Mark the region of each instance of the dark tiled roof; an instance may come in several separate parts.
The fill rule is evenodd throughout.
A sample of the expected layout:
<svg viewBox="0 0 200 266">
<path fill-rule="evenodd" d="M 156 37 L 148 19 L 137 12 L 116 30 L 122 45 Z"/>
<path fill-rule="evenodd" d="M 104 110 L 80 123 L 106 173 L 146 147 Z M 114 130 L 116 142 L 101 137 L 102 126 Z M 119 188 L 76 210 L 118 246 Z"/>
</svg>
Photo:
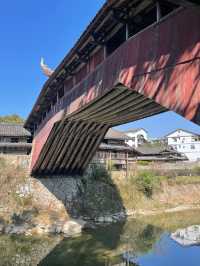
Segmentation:
<svg viewBox="0 0 200 266">
<path fill-rule="evenodd" d="M 125 140 L 130 138 L 123 132 L 116 130 L 112 128 L 110 128 L 105 136 L 105 139 L 112 139 Z"/>
<path fill-rule="evenodd" d="M 5 136 L 10 137 L 30 137 L 31 135 L 31 133 L 24 128 L 23 125 L 23 124 L 6 123 L 0 123 L 0 135 L 1 137 Z"/>
<path fill-rule="evenodd" d="M 98 148 L 101 150 L 109 150 L 124 151 L 128 151 L 133 152 L 134 150 L 134 149 L 128 146 L 124 145 L 116 145 L 101 143 L 100 147 Z"/>
<path fill-rule="evenodd" d="M 175 151 L 164 145 L 160 144 L 153 144 L 147 143 L 149 144 L 144 144 L 140 146 L 137 148 L 135 149 L 139 152 L 144 155 L 149 155 L 151 154 L 156 155 L 160 155 L 164 153 L 169 153 L 174 154 L 172 153 L 177 153 L 177 151 Z"/>
</svg>

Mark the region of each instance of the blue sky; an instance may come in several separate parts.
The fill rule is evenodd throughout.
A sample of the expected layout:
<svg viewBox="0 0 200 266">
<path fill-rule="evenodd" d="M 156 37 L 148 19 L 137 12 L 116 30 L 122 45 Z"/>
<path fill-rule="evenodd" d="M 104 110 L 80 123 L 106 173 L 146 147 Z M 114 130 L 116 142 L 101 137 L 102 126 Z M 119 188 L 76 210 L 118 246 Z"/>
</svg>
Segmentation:
<svg viewBox="0 0 200 266">
<path fill-rule="evenodd" d="M 55 68 L 67 53 L 104 2 L 104 0 L 78 0 L 74 1 L 64 0 L 53 1 L 41 0 L 30 1 L 24 0 L 16 1 L 10 0 L 1 2 L 0 17 L 0 99 L 0 115 L 4 115 L 16 113 L 26 118 L 32 107 L 46 79 L 39 68 L 40 57 L 43 56 L 50 67 Z M 123 129 L 134 127 L 143 127 L 147 129 L 152 137 L 162 136 L 168 132 L 180 127 L 200 133 L 200 127 L 196 126 L 171 112 L 119 127 Z"/>
</svg>

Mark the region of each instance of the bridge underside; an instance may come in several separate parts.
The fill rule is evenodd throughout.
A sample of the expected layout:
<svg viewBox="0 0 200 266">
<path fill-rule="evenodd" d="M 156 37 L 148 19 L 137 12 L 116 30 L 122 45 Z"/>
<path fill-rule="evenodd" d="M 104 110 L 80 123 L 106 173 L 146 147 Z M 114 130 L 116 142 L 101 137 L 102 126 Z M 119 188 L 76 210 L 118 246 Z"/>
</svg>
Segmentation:
<svg viewBox="0 0 200 266">
<path fill-rule="evenodd" d="M 98 98 L 83 108 L 69 116 L 64 116 L 62 120 L 56 123 L 53 128 L 32 171 L 33 175 L 59 175 L 82 174 L 87 167 L 99 146 L 109 128 L 121 124 L 137 120 L 167 111 L 167 109 L 138 93 L 127 89 L 126 87 L 120 85 Z"/>
</svg>

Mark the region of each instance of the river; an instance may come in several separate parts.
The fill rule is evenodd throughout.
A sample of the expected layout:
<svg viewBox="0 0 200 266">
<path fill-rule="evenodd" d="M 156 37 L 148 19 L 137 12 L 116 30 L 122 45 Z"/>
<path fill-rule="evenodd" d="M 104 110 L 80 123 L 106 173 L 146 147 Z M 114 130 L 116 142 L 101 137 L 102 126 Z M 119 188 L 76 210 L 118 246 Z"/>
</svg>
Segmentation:
<svg viewBox="0 0 200 266">
<path fill-rule="evenodd" d="M 17 265 L 24 266 L 33 266 L 37 265 L 44 266 L 117 266 L 125 265 L 122 256 L 126 251 L 128 255 L 134 257 L 137 263 L 134 265 L 141 266 L 200 266 L 200 246 L 182 247 L 170 238 L 170 233 L 179 228 L 183 228 L 191 225 L 200 224 L 200 211 L 188 211 L 186 212 L 181 212 L 149 217 L 142 217 L 138 219 L 132 219 L 123 223 L 105 226 L 101 226 L 83 233 L 82 236 L 71 239 L 64 239 L 61 237 L 45 237 L 41 238 L 37 237 L 8 236 L 4 235 L 0 236 L 0 266 L 13 266 Z"/>
</svg>

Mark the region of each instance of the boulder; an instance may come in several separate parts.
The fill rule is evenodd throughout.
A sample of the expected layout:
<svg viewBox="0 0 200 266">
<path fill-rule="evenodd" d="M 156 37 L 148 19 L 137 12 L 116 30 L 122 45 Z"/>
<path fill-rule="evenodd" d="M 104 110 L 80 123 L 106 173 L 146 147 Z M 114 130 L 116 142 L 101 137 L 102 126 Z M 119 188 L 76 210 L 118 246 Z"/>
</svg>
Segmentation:
<svg viewBox="0 0 200 266">
<path fill-rule="evenodd" d="M 77 235 L 79 235 L 82 231 L 83 227 L 84 229 L 85 223 L 85 222 L 81 220 L 70 220 L 66 222 L 65 222 L 62 228 L 62 233 L 63 233 L 65 237 L 71 237 Z"/>
<path fill-rule="evenodd" d="M 26 224 L 18 225 L 11 224 L 7 226 L 6 226 L 4 231 L 5 231 L 6 234 L 14 234 L 18 235 L 25 234 L 28 229 L 28 226 Z"/>
<path fill-rule="evenodd" d="M 175 232 L 171 234 L 171 238 L 178 243 L 183 246 L 199 245 L 200 243 L 200 225 L 195 225 L 188 227 L 184 229 L 179 229 Z"/>
</svg>

